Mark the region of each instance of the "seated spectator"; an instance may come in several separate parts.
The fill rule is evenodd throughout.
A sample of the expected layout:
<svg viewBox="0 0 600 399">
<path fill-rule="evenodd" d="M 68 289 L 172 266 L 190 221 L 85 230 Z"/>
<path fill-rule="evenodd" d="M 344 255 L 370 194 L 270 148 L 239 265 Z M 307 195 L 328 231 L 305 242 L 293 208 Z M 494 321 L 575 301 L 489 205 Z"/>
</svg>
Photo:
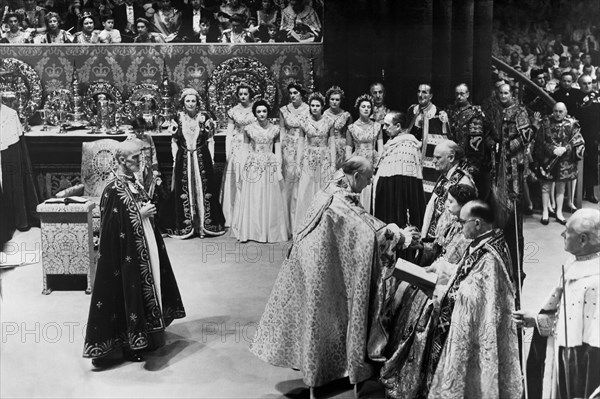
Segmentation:
<svg viewBox="0 0 600 399">
<path fill-rule="evenodd" d="M 100 43 L 99 37 L 100 31 L 95 29 L 95 21 L 91 14 L 84 13 L 81 22 L 81 30 L 73 36 L 73 43 L 89 44 L 93 44 Z"/>
<path fill-rule="evenodd" d="M 155 26 L 159 33 L 163 35 L 166 42 L 180 42 L 185 39 L 180 35 L 180 31 L 182 23 L 182 12 L 177 8 L 173 6 L 171 0 L 163 0 L 158 3 L 158 10 L 155 12 L 153 21 Z"/>
<path fill-rule="evenodd" d="M 526 43 L 523 44 L 522 49 L 522 59 L 529 64 L 530 67 L 533 67 L 535 63 L 536 59 L 535 55 L 531 53 L 531 48 L 530 44 L 526 42 Z"/>
<path fill-rule="evenodd" d="M 189 36 L 187 36 L 187 42 L 206 43 L 215 43 L 219 42 L 218 28 L 216 28 L 216 22 L 208 18 L 202 18 L 199 22 L 199 29 L 198 33 L 194 32 Z"/>
<path fill-rule="evenodd" d="M 44 7 L 46 11 L 46 14 L 52 12 L 57 13 L 60 18 L 60 25 L 63 29 L 68 30 L 72 28 L 75 29 L 78 23 L 78 19 L 74 12 L 75 2 L 68 0 L 46 0 L 44 3 Z M 47 29 L 50 29 L 48 25 L 47 18 L 46 23 Z"/>
<path fill-rule="evenodd" d="M 31 43 L 32 41 L 31 35 L 28 31 L 24 31 L 20 29 L 20 18 L 19 14 L 13 13 L 7 13 L 4 20 L 10 29 L 6 33 L 0 40 L 0 43 L 22 44 L 27 43 Z"/>
<path fill-rule="evenodd" d="M 257 20 L 260 33 L 263 34 L 267 29 L 267 25 L 271 24 L 279 26 L 281 17 L 280 9 L 277 8 L 273 0 L 262 0 L 262 6 L 257 12 Z"/>
<path fill-rule="evenodd" d="M 121 36 L 119 31 L 114 28 L 114 17 L 110 16 L 102 17 L 102 21 L 104 29 L 99 33 L 99 39 L 101 43 L 121 43 Z"/>
<path fill-rule="evenodd" d="M 549 45 L 553 46 L 553 51 L 559 56 L 568 56 L 568 47 L 562 43 L 563 39 L 563 37 L 561 33 L 557 33 L 555 36 L 555 40 L 551 41 Z"/>
<path fill-rule="evenodd" d="M 596 69 L 597 68 L 592 65 L 592 58 L 590 54 L 589 53 L 585 53 L 580 56 L 582 62 L 581 71 L 582 74 L 586 74 L 592 76 L 593 79 L 596 80 Z"/>
<path fill-rule="evenodd" d="M 227 29 L 222 33 L 221 38 L 221 43 L 250 43 L 255 41 L 252 34 L 244 27 L 244 17 L 238 14 L 231 15 L 230 21 L 231 29 Z"/>
<path fill-rule="evenodd" d="M 559 59 L 559 63 L 558 68 L 562 74 L 563 73 L 569 71 L 570 71 L 571 67 L 570 60 L 568 56 L 561 56 Z"/>
<path fill-rule="evenodd" d="M 133 0 L 125 0 L 124 2 L 113 9 L 114 24 L 114 28 L 119 31 L 122 39 L 122 42 L 129 43 L 133 42 L 136 35 L 136 19 L 143 17 L 145 13 L 144 9 Z"/>
<path fill-rule="evenodd" d="M 552 45 L 548 44 L 546 47 L 546 53 L 545 51 L 546 57 L 551 57 L 553 61 L 553 65 L 556 66 L 558 66 L 560 57 L 559 55 L 555 53 L 554 48 Z"/>
<path fill-rule="evenodd" d="M 510 66 L 518 71 L 522 70 L 521 69 L 520 64 L 520 58 L 519 54 L 515 51 L 513 51 L 510 55 L 509 62 L 509 66 Z"/>
<path fill-rule="evenodd" d="M 147 19 L 143 18 L 138 18 L 136 21 L 136 29 L 138 34 L 134 39 L 134 43 L 165 43 L 163 36 L 159 34 L 151 31 L 152 27 L 150 23 Z"/>
<path fill-rule="evenodd" d="M 62 22 L 60 15 L 54 12 L 49 12 L 46 16 L 46 21 L 47 29 L 46 34 L 37 36 L 35 42 L 40 44 L 53 43 L 73 43 L 73 35 L 66 31 L 60 28 Z"/>
<path fill-rule="evenodd" d="M 259 31 L 260 36 L 259 37 L 259 41 L 263 43 L 278 43 L 284 41 L 280 31 L 276 25 L 272 24 L 268 24 L 264 27 L 267 28 L 261 32 Z"/>
<path fill-rule="evenodd" d="M 583 53 L 584 52 L 581 52 L 579 45 L 575 44 L 573 44 L 569 49 L 569 55 L 571 59 L 578 59 L 578 61 Z"/>
<path fill-rule="evenodd" d="M 285 33 L 287 42 L 311 42 L 320 40 L 321 24 L 315 10 L 311 7 L 305 4 L 305 0 L 290 0 L 289 5 L 282 12 L 281 26 L 280 30 Z"/>
<path fill-rule="evenodd" d="M 587 66 L 584 66 L 582 71 L 582 75 L 586 75 L 591 76 L 594 81 L 597 80 L 597 76 L 595 67 L 591 65 Z"/>
<path fill-rule="evenodd" d="M 220 7 L 217 17 L 220 24 L 219 28 L 222 34 L 226 29 L 231 29 L 231 23 L 230 18 L 234 15 L 238 15 L 242 16 L 245 23 L 250 16 L 250 12 L 247 6 L 240 3 L 240 0 L 228 0 L 223 3 Z"/>
<path fill-rule="evenodd" d="M 44 9 L 36 5 L 36 0 L 25 0 L 23 4 L 25 6 L 14 11 L 22 16 L 21 21 L 21 27 L 25 30 L 30 30 L 33 36 L 40 34 L 45 33 L 46 29 L 45 18 L 45 13 Z"/>
<path fill-rule="evenodd" d="M 258 25 L 257 18 L 254 16 L 249 17 L 247 23 L 247 28 L 249 32 L 253 35 L 257 33 L 259 28 Z"/>
<path fill-rule="evenodd" d="M 102 20 L 102 18 L 111 14 L 111 9 L 107 3 L 110 0 L 81 0 L 80 8 L 82 11 L 82 15 L 91 15 L 96 22 L 97 23 Z"/>
<path fill-rule="evenodd" d="M 188 5 L 183 7 L 182 18 L 182 25 L 180 31 L 182 36 L 186 37 L 188 42 L 199 42 L 204 43 L 217 42 L 220 34 L 217 23 L 214 17 L 214 13 L 210 9 L 206 7 L 203 0 L 192 0 Z"/>
</svg>

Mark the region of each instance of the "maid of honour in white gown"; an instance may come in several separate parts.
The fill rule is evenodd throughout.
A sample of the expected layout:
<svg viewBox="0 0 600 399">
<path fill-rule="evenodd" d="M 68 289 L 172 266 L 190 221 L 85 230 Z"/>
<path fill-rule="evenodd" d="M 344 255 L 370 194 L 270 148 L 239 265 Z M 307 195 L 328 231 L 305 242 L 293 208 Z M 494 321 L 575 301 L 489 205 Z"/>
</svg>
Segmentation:
<svg viewBox="0 0 600 399">
<path fill-rule="evenodd" d="M 289 240 L 289 230 L 284 212 L 282 164 L 282 155 L 279 137 L 279 127 L 269 123 L 268 116 L 271 106 L 264 100 L 257 100 L 251 108 L 257 121 L 248 125 L 244 129 L 244 146 L 243 153 L 246 159 L 237 174 L 240 187 L 240 192 L 235 204 L 232 227 L 232 232 L 237 239 L 243 242 L 250 240 L 260 242 L 281 242 Z"/>
</svg>

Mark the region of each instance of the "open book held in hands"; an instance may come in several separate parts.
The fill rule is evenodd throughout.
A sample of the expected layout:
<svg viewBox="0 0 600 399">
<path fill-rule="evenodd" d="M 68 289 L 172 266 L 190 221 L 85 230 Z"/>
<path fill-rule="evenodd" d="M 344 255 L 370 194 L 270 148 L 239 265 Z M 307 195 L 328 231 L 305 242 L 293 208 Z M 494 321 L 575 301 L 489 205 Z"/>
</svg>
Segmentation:
<svg viewBox="0 0 600 399">
<path fill-rule="evenodd" d="M 426 272 L 424 268 L 415 264 L 399 258 L 396 263 L 393 275 L 398 279 L 415 285 L 430 297 L 432 296 L 439 276 L 435 273 Z"/>
<path fill-rule="evenodd" d="M 85 203 L 89 201 L 89 199 L 81 197 L 75 196 L 68 196 L 70 197 L 58 198 L 52 198 L 48 199 L 43 203 L 47 204 L 64 203 L 66 206 L 70 203 L 74 203 L 81 204 Z"/>
</svg>

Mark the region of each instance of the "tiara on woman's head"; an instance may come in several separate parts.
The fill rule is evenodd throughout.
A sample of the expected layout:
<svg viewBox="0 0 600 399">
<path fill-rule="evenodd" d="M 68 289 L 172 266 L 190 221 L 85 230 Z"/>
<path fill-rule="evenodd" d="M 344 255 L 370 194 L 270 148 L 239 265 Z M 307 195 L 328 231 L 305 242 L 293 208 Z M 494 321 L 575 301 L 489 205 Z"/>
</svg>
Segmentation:
<svg viewBox="0 0 600 399">
<path fill-rule="evenodd" d="M 308 102 L 310 105 L 310 102 L 314 100 L 318 100 L 321 104 L 325 104 L 325 97 L 319 92 L 314 92 L 310 94 L 308 98 Z"/>
<path fill-rule="evenodd" d="M 345 94 L 343 90 L 338 86 L 336 86 L 334 85 L 327 90 L 325 96 L 328 100 L 332 94 L 339 94 L 341 98 L 343 98 Z"/>
<path fill-rule="evenodd" d="M 371 103 L 372 106 L 373 102 L 373 98 L 371 95 L 367 94 L 362 94 L 356 99 L 355 104 L 355 108 L 359 108 L 360 104 L 364 101 L 367 101 Z"/>
</svg>

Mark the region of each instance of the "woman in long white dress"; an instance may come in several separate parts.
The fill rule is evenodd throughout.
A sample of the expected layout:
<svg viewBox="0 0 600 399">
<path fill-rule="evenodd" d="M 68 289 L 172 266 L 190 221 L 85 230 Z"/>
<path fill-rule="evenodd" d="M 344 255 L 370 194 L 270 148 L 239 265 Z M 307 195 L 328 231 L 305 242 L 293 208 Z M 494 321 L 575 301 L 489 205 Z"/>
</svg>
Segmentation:
<svg viewBox="0 0 600 399">
<path fill-rule="evenodd" d="M 376 167 L 379 157 L 383 150 L 383 142 L 382 129 L 380 124 L 369 119 L 373 109 L 373 101 L 371 95 L 363 94 L 356 99 L 355 106 L 359 112 L 359 119 L 348 127 L 346 137 L 346 159 L 352 156 L 357 155 L 365 157 Z M 361 192 L 361 203 L 366 210 L 371 213 L 372 183 Z"/>
<path fill-rule="evenodd" d="M 317 192 L 325 186 L 333 174 L 336 156 L 334 130 L 332 120 L 322 114 L 325 104 L 325 98 L 321 93 L 315 92 L 310 95 L 308 100 L 310 115 L 302 120 L 298 144 L 297 164 L 301 166 L 298 187 L 298 197 L 296 205 L 294 219 L 296 223 L 294 227 L 302 225 L 305 214 Z"/>
<path fill-rule="evenodd" d="M 292 82 L 287 87 L 290 103 L 280 108 L 280 133 L 282 149 L 282 155 L 283 165 L 282 170 L 284 181 L 284 203 L 287 223 L 293 232 L 298 183 L 297 168 L 298 170 L 297 160 L 298 140 L 300 129 L 301 119 L 308 117 L 308 105 L 303 101 L 303 97 L 306 93 L 305 88 L 299 82 Z"/>
<path fill-rule="evenodd" d="M 237 184 L 238 179 L 235 172 L 240 169 L 243 147 L 243 128 L 256 120 L 252 112 L 252 89 L 247 84 L 243 83 L 236 87 L 236 93 L 239 102 L 227 112 L 228 119 L 226 143 L 226 157 L 227 165 L 224 174 L 221 191 L 221 202 L 225 219 L 225 225 L 228 227 L 232 226 L 233 214 L 236 198 L 239 188 Z"/>
<path fill-rule="evenodd" d="M 235 237 L 242 242 L 250 240 L 260 242 L 281 242 L 289 240 L 289 231 L 284 213 L 282 185 L 283 187 L 282 164 L 282 155 L 279 137 L 279 127 L 269 123 L 268 116 L 271 106 L 264 100 L 257 100 L 253 106 L 253 113 L 257 121 L 244 127 L 244 146 L 247 157 L 240 172 L 241 188 L 240 194 L 236 201 L 232 231 Z"/>
<path fill-rule="evenodd" d="M 328 89 L 325 96 L 329 107 L 325 110 L 324 115 L 331 119 L 333 123 L 335 140 L 336 154 L 336 169 L 339 169 L 345 160 L 346 132 L 348 127 L 353 121 L 352 117 L 349 112 L 346 111 L 341 108 L 341 103 L 344 98 L 344 92 L 339 86 L 333 86 L 329 89 Z"/>
</svg>

